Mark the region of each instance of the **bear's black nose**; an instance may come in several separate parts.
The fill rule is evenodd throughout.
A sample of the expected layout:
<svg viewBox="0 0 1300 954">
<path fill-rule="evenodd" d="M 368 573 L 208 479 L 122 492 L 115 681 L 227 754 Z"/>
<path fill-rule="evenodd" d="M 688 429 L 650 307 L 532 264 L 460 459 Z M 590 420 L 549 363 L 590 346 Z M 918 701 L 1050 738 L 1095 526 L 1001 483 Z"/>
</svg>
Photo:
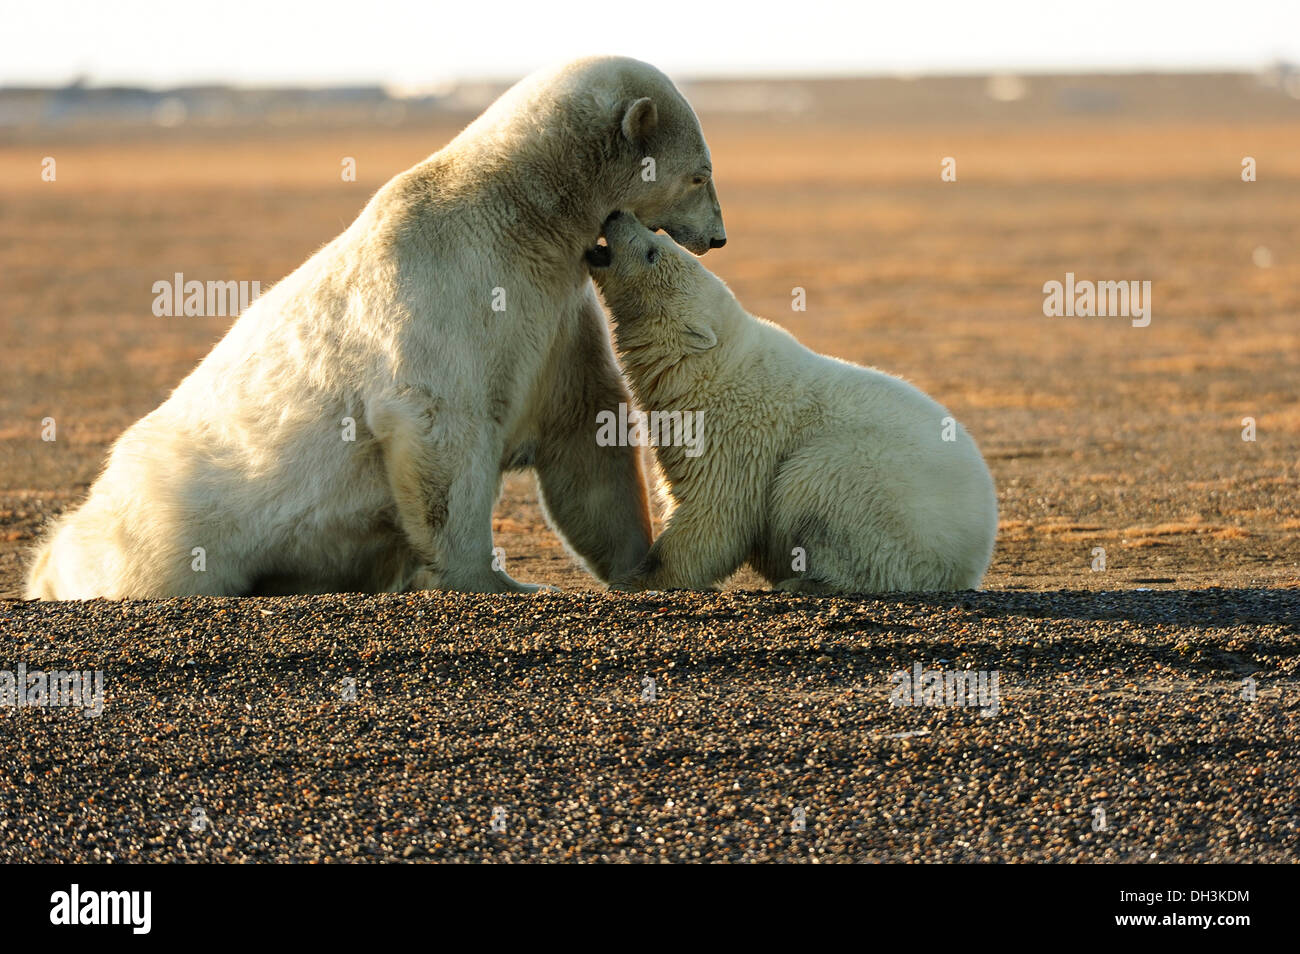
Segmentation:
<svg viewBox="0 0 1300 954">
<path fill-rule="evenodd" d="M 710 238 L 710 248 L 715 249 L 720 248 L 726 245 L 727 239 L 725 238 Z"/>
<path fill-rule="evenodd" d="M 608 245 L 598 245 L 586 251 L 584 257 L 589 266 L 596 268 L 602 268 L 607 267 L 611 264 L 612 258 L 612 252 Z"/>
<path fill-rule="evenodd" d="M 606 226 L 611 222 L 622 217 L 623 213 L 619 210 L 614 210 L 616 211 L 611 212 L 605 221 Z"/>
</svg>

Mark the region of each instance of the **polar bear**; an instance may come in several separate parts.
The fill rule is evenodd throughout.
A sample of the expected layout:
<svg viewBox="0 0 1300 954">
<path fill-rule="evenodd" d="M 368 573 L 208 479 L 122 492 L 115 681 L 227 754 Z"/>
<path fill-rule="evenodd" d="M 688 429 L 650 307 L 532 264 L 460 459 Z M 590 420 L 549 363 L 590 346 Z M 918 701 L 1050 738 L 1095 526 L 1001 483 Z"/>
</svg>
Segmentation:
<svg viewBox="0 0 1300 954">
<path fill-rule="evenodd" d="M 613 583 L 615 589 L 709 588 L 747 562 L 780 590 L 824 593 L 944 590 L 977 588 L 990 561 L 997 529 L 997 503 L 992 477 L 973 440 L 942 406 L 908 383 L 885 373 L 813 353 L 780 327 L 747 314 L 725 285 L 696 259 L 640 224 L 633 215 L 614 213 L 605 226 L 606 244 L 590 249 L 587 260 L 614 321 L 614 342 L 639 404 L 651 421 L 641 435 L 653 443 L 673 508 L 665 528 L 638 569 Z M 695 432 L 687 442 L 673 423 L 689 414 Z"/>
<path fill-rule="evenodd" d="M 699 254 L 726 242 L 707 144 L 692 108 L 663 73 L 635 59 L 603 57 L 580 60 L 520 81 L 439 152 L 383 185 L 350 227 L 251 305 L 214 349 L 162 404 L 120 437 L 84 505 L 61 520 L 36 558 L 26 589 L 29 598 L 68 599 L 430 589 L 494 592 L 535 590 L 510 578 L 493 555 L 491 519 L 505 469 L 534 467 L 547 518 L 591 572 L 604 581 L 630 572 L 648 551 L 652 529 L 637 449 L 596 447 L 588 424 L 595 413 L 629 399 L 583 257 L 612 209 L 627 208 Z"/>
</svg>

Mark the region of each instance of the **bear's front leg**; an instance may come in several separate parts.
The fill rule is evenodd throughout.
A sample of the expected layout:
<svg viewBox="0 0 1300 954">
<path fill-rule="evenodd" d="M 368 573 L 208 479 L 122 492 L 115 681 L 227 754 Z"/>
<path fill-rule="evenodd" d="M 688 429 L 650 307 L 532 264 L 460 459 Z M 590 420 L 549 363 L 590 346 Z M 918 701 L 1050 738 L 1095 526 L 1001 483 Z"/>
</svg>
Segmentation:
<svg viewBox="0 0 1300 954">
<path fill-rule="evenodd" d="M 416 389 L 409 389 L 396 400 L 377 402 L 367 409 L 367 421 L 383 446 L 384 462 L 401 530 L 423 566 L 405 584 L 404 589 L 440 589 L 482 593 L 535 592 L 542 587 L 518 582 L 493 565 L 491 518 L 501 481 L 499 441 L 485 423 L 471 415 L 441 409 Z"/>
<path fill-rule="evenodd" d="M 632 405 L 608 340 L 604 316 L 590 286 L 583 300 L 575 334 L 567 343 L 562 368 L 554 375 L 540 420 L 535 465 L 542 506 L 555 531 L 603 582 L 629 574 L 641 563 L 651 546 L 652 526 L 639 448 L 597 445 L 597 415 L 604 410 L 618 414 L 619 404 Z"/>
</svg>

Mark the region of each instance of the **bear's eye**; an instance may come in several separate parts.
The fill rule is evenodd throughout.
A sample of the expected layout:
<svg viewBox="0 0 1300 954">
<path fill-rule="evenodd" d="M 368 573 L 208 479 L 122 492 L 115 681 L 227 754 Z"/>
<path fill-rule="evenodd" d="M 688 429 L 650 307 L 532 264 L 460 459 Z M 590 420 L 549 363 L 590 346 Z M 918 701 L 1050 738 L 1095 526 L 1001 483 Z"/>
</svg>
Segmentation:
<svg viewBox="0 0 1300 954">
<path fill-rule="evenodd" d="M 696 186 L 701 186 L 707 183 L 709 178 L 706 174 L 696 174 L 692 179 L 692 184 Z"/>
<path fill-rule="evenodd" d="M 646 262 L 653 265 L 657 260 L 659 256 L 658 248 L 652 247 L 646 252 Z"/>
</svg>

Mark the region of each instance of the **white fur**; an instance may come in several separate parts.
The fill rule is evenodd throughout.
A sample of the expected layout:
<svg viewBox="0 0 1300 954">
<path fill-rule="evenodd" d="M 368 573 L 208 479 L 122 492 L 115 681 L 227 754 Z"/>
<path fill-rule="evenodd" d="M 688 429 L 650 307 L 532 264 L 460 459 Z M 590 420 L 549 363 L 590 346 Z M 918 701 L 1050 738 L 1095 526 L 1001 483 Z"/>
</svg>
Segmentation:
<svg viewBox="0 0 1300 954">
<path fill-rule="evenodd" d="M 674 244 L 623 215 L 605 227 L 612 263 L 592 271 L 615 320 L 615 342 L 640 404 L 646 411 L 702 411 L 702 452 L 692 458 L 681 446 L 660 446 L 656 452 L 674 505 L 667 525 L 639 570 L 614 584 L 622 589 L 710 587 L 747 562 L 781 589 L 828 592 L 952 590 L 977 587 L 989 563 L 997 530 L 996 496 L 991 476 L 972 438 L 954 423 L 952 441 L 943 440 L 947 410 L 913 386 L 885 373 L 814 353 L 777 326 L 748 314 L 720 280 Z M 805 551 L 806 569 L 796 570 L 795 547 Z"/>
<path fill-rule="evenodd" d="M 27 595 L 49 600 L 434 587 L 481 591 L 530 590 L 492 567 L 491 516 L 504 468 L 535 466 L 549 519 L 601 579 L 625 573 L 645 555 L 651 534 L 644 485 L 634 449 L 597 449 L 591 434 L 595 414 L 628 399 L 582 258 L 611 210 L 630 207 L 699 252 L 724 238 L 714 186 L 698 181 L 710 158 L 694 113 L 665 76 L 646 64 L 616 57 L 579 61 L 520 82 L 440 152 L 384 185 L 349 228 L 247 309 L 224 338 L 163 404 L 120 437 L 84 506 L 62 519 L 34 563 Z M 655 182 L 639 175 L 646 154 L 658 161 Z M 356 442 L 342 440 L 345 417 L 356 420 Z M 505 312 L 492 310 L 497 287 L 505 290 Z M 203 548 L 207 568 L 196 571 L 194 548 Z"/>
</svg>

